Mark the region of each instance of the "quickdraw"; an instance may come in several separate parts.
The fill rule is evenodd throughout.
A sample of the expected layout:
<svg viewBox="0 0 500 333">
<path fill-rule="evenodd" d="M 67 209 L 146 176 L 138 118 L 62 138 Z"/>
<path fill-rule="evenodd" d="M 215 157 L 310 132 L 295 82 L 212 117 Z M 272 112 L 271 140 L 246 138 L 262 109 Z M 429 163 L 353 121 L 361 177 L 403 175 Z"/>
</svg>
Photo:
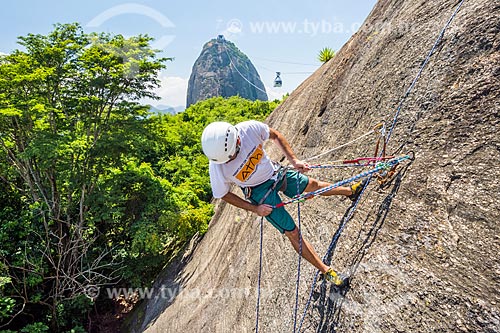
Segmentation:
<svg viewBox="0 0 500 333">
<path fill-rule="evenodd" d="M 394 156 L 386 156 L 387 136 L 386 128 L 384 124 L 380 129 L 380 135 L 377 141 L 375 149 L 374 158 L 379 158 L 384 159 L 391 158 Z M 377 180 L 380 187 L 381 188 L 391 180 L 396 173 L 399 163 L 394 165 L 388 170 L 383 170 L 374 174 L 374 176 Z M 380 154 L 379 153 L 380 144 L 381 140 L 383 143 L 382 150 Z M 414 154 L 412 154 L 411 159 L 414 160 Z"/>
<path fill-rule="evenodd" d="M 399 163 L 397 164 L 396 164 L 388 170 L 385 170 L 374 175 L 377 179 L 378 184 L 379 182 L 380 188 L 383 188 L 386 184 L 390 182 L 396 173 L 397 168 L 399 167 Z M 415 160 L 415 156 L 413 151 L 411 151 L 406 155 L 410 156 L 409 160 L 413 161 Z"/>
</svg>

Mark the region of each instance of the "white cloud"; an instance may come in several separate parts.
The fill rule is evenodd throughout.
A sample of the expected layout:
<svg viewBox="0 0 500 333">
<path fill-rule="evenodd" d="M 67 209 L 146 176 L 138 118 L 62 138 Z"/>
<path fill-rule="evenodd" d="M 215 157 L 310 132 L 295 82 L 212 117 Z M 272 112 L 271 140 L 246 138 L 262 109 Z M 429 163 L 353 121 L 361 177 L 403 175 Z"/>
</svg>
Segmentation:
<svg viewBox="0 0 500 333">
<path fill-rule="evenodd" d="M 8 54 L 0 51 L 0 56 L 3 56 Z"/>
<path fill-rule="evenodd" d="M 185 78 L 173 76 L 168 76 L 167 73 L 161 73 L 159 77 L 160 81 L 160 88 L 155 89 L 155 93 L 162 99 L 158 100 L 146 100 L 142 102 L 155 106 L 160 105 L 165 105 L 174 107 L 184 105 L 186 105 L 186 101 L 188 84 L 188 78 Z"/>
</svg>

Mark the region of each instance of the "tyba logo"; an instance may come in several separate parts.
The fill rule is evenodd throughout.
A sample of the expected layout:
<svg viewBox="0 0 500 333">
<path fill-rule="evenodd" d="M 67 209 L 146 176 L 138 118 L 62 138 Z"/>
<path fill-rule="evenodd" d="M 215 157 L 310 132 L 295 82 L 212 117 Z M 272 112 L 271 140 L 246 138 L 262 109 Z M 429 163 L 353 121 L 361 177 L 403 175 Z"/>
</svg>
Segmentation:
<svg viewBox="0 0 500 333">
<path fill-rule="evenodd" d="M 259 164 L 264 154 L 262 149 L 262 145 L 259 145 L 250 156 L 236 176 L 236 178 L 242 182 L 244 182 L 252 175 L 256 168 L 257 164 Z"/>
</svg>

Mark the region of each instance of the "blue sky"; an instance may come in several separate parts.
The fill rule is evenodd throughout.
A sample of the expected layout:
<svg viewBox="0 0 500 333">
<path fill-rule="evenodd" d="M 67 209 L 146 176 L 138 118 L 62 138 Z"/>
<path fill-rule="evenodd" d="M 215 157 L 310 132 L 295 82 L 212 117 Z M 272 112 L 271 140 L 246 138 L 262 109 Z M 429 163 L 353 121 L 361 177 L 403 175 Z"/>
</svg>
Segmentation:
<svg viewBox="0 0 500 333">
<path fill-rule="evenodd" d="M 316 59 L 320 48 L 329 47 L 338 50 L 363 22 L 375 4 L 377 0 L 320 0 L 313 3 L 300 0 L 279 1 L 269 0 L 256 0 L 235 5 L 235 1 L 219 0 L 202 2 L 190 0 L 178 1 L 139 0 L 135 1 L 107 0 L 64 1 L 60 0 L 17 0 L 3 2 L 0 17 L 0 53 L 8 53 L 17 47 L 17 37 L 31 33 L 48 33 L 55 23 L 80 22 L 87 32 L 102 31 L 126 35 L 147 34 L 157 39 L 156 46 L 162 50 L 162 55 L 176 59 L 167 63 L 167 68 L 161 75 L 162 86 L 157 92 L 163 99 L 152 103 L 172 106 L 185 105 L 187 84 L 193 63 L 199 55 L 204 43 L 220 34 L 232 41 L 248 56 L 258 70 L 270 98 L 278 98 L 294 89 L 321 64 Z M 283 87 L 272 88 L 276 70 L 282 72 Z"/>
</svg>

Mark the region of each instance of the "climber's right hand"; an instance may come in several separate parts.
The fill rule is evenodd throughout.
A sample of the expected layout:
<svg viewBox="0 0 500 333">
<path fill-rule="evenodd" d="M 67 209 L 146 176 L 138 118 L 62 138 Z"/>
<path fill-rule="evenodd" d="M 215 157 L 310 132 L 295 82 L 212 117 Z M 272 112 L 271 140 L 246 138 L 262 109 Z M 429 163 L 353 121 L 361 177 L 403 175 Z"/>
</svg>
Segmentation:
<svg viewBox="0 0 500 333">
<path fill-rule="evenodd" d="M 255 213 L 260 216 L 267 216 L 271 213 L 273 209 L 272 206 L 266 204 L 256 205 Z"/>
</svg>

